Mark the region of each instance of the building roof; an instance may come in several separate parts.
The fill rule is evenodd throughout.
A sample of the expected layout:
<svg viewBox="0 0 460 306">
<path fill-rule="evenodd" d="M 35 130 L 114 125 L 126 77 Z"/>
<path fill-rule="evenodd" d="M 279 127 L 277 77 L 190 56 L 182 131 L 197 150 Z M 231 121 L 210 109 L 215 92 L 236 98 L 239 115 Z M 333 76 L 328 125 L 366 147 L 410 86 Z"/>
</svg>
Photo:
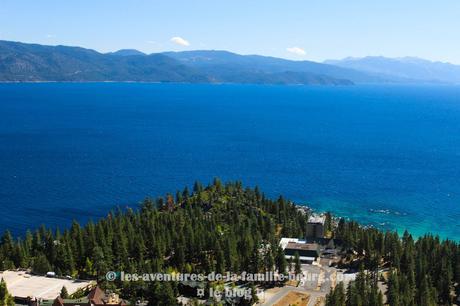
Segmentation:
<svg viewBox="0 0 460 306">
<path fill-rule="evenodd" d="M 320 224 L 324 224 L 326 219 L 327 218 L 323 215 L 311 215 L 308 220 L 308 223 Z"/>
<path fill-rule="evenodd" d="M 55 300 L 53 304 L 51 305 L 56 306 L 60 306 L 64 305 L 64 300 L 60 297 L 62 296 L 58 296 Z"/>
<path fill-rule="evenodd" d="M 102 305 L 106 306 L 109 305 L 121 305 L 119 306 L 127 305 L 125 301 L 121 299 L 119 299 L 118 295 L 112 293 L 106 294 L 100 287 L 96 286 L 95 288 L 91 290 L 87 297 L 79 299 L 62 299 L 59 295 L 53 302 L 52 306 L 80 306 L 97 305 L 95 306 Z"/>
<path fill-rule="evenodd" d="M 299 256 L 299 260 L 302 261 L 310 261 L 312 262 L 316 260 L 317 258 L 318 257 L 306 256 Z M 287 259 L 294 258 L 295 256 L 296 255 L 292 255 L 286 254 L 288 255 L 285 255 L 286 260 Z"/>
<path fill-rule="evenodd" d="M 293 256 L 297 253 L 300 257 L 301 260 L 315 258 L 319 257 L 320 251 L 319 245 L 314 243 L 312 244 L 305 243 L 305 241 L 297 242 L 292 241 L 287 243 L 284 249 L 285 255 L 289 257 Z"/>
<path fill-rule="evenodd" d="M 295 238 L 281 238 L 280 243 L 281 248 L 284 249 L 287 247 L 288 243 L 292 242 L 299 243 L 306 243 L 304 242 L 306 241 Z"/>
<path fill-rule="evenodd" d="M 67 305 L 78 306 L 86 306 L 89 304 L 89 300 L 87 298 L 73 299 L 62 299 L 59 295 L 54 301 L 52 304 L 52 306 L 63 306 Z M 46 304 L 41 304 L 44 305 Z"/>
<path fill-rule="evenodd" d="M 105 297 L 105 293 L 98 287 L 100 286 L 96 286 L 88 295 L 88 300 L 90 300 L 92 304 L 104 304 L 103 298 Z"/>
<path fill-rule="evenodd" d="M 286 247 L 286 249 L 297 250 L 309 250 L 318 251 L 319 249 L 319 245 L 315 243 L 310 244 L 306 243 L 289 242 Z"/>
</svg>

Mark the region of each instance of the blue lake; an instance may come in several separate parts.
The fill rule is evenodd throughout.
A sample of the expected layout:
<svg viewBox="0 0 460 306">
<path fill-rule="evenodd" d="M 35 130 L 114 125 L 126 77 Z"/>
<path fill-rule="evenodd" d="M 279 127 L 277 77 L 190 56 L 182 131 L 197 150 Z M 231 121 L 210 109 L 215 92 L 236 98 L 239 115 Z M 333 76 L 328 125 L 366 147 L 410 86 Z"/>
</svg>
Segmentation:
<svg viewBox="0 0 460 306">
<path fill-rule="evenodd" d="M 299 203 L 307 204 L 319 210 L 326 210 L 386 229 L 408 230 L 417 235 L 429 232 L 460 240 L 460 86 L 360 86 L 338 87 L 219 85 L 90 83 L 83 84 L 47 83 L 43 84 L 0 84 L 0 231 L 8 229 L 17 234 L 41 225 L 65 227 L 74 219 L 84 222 L 104 216 L 116 205 L 134 207 L 146 196 L 154 197 L 192 185 L 196 179 L 206 183 L 217 177 L 226 180 L 239 180 L 250 186 L 258 185 L 268 196 L 275 197 L 281 194 Z"/>
</svg>

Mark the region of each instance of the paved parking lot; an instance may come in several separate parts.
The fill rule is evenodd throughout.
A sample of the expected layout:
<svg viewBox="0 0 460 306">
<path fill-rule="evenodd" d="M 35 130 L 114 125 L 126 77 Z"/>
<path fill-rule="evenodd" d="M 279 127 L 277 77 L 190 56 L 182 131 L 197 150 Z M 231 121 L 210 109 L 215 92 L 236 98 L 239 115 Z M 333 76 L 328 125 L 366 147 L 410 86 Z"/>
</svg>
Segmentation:
<svg viewBox="0 0 460 306">
<path fill-rule="evenodd" d="M 306 264 L 302 264 L 301 267 L 304 276 L 299 285 L 299 287 L 301 287 L 310 290 L 316 290 L 319 284 L 321 277 L 322 271 L 320 267 L 318 266 L 310 265 Z"/>
<path fill-rule="evenodd" d="M 50 278 L 42 276 L 33 276 L 24 272 L 10 271 L 0 272 L 0 279 L 3 278 L 7 284 L 8 290 L 13 296 L 22 297 L 28 297 L 28 296 L 46 299 L 55 299 L 59 294 L 63 286 L 65 286 L 70 294 L 74 293 L 80 288 L 86 287 L 92 283 L 88 281 L 78 281 L 54 278 Z"/>
</svg>

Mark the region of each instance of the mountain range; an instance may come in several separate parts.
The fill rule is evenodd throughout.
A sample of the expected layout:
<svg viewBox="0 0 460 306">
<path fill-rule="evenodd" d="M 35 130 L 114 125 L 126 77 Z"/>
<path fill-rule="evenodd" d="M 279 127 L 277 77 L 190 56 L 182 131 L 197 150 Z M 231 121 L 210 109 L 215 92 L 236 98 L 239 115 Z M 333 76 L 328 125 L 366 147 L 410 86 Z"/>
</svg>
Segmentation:
<svg viewBox="0 0 460 306">
<path fill-rule="evenodd" d="M 225 51 L 204 50 L 147 54 L 134 49 L 125 49 L 109 53 L 101 53 L 94 50 L 79 47 L 59 46 L 50 46 L 8 41 L 0 41 L 0 82 L 11 82 L 69 81 L 74 82 L 98 81 L 169 82 L 204 83 L 241 83 L 264 84 L 295 84 L 348 85 L 364 83 L 460 83 L 460 66 L 444 63 L 439 63 L 413 58 L 392 59 L 380 57 L 348 58 L 341 60 L 330 60 L 323 63 L 308 61 L 294 61 L 273 57 L 254 55 L 241 55 Z"/>
<path fill-rule="evenodd" d="M 441 62 L 434 62 L 414 57 L 389 58 L 378 56 L 370 56 L 362 58 L 354 58 L 350 57 L 342 60 L 329 60 L 324 63 L 345 68 L 352 69 L 360 71 L 398 82 L 412 82 L 435 83 L 460 83 L 460 66 Z"/>
</svg>

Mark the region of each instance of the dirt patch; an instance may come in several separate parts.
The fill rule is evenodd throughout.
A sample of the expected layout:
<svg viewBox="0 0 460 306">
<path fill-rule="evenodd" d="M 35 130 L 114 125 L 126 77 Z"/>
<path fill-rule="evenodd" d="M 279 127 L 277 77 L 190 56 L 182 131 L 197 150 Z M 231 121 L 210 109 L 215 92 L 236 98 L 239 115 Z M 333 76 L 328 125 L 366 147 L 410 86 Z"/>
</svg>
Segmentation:
<svg viewBox="0 0 460 306">
<path fill-rule="evenodd" d="M 326 301 L 327 300 L 323 297 L 318 297 L 316 300 L 315 304 L 313 305 L 318 306 L 324 306 Z"/>
<path fill-rule="evenodd" d="M 305 293 L 294 291 L 290 291 L 282 297 L 282 299 L 275 303 L 274 306 L 290 306 L 288 305 L 295 306 L 293 305 L 300 306 L 307 306 L 309 301 L 310 297 L 307 293 Z"/>
<path fill-rule="evenodd" d="M 299 282 L 299 281 L 294 280 L 290 280 L 286 282 L 286 285 L 289 286 L 297 287 Z"/>
</svg>

